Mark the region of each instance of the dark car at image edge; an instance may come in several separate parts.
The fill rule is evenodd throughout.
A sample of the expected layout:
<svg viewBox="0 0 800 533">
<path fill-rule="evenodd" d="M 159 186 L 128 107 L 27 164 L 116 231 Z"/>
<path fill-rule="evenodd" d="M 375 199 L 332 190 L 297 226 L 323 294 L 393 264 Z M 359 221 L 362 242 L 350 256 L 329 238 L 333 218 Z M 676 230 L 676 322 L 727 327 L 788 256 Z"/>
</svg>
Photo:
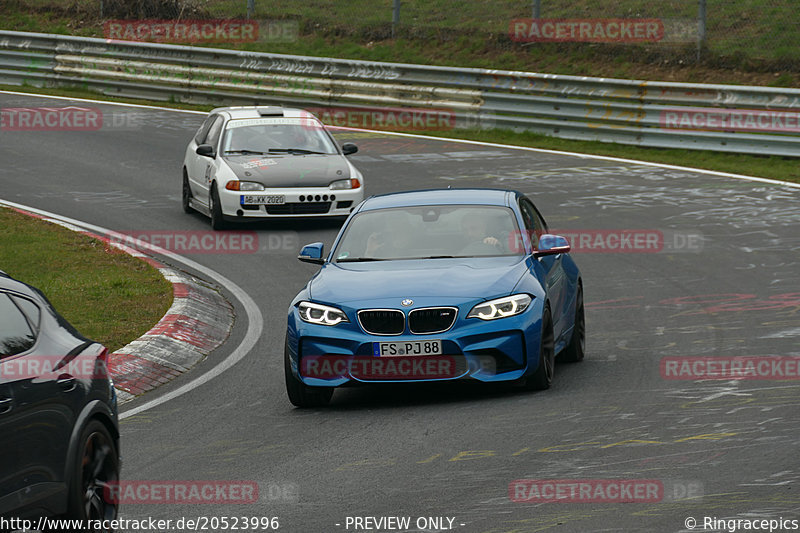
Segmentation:
<svg viewBox="0 0 800 533">
<path fill-rule="evenodd" d="M 118 482 L 120 466 L 117 397 L 107 370 L 108 351 L 103 345 L 83 337 L 56 311 L 41 291 L 0 271 L 0 430 L 2 450 L 0 457 L 0 518 L 32 519 L 42 517 L 59 517 L 83 520 L 111 520 L 117 517 L 117 506 L 106 501 L 105 494 L 107 485 Z"/>
</svg>

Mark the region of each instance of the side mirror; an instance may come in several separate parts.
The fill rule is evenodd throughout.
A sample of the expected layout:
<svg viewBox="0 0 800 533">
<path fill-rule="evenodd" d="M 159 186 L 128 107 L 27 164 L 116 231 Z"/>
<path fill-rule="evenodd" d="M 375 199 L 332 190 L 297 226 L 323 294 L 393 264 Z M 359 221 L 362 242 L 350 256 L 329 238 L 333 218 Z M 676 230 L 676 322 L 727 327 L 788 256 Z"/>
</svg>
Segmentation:
<svg viewBox="0 0 800 533">
<path fill-rule="evenodd" d="M 323 258 L 324 244 L 321 242 L 317 242 L 311 244 L 305 245 L 298 256 L 298 259 L 303 262 L 318 264 L 322 264 L 325 262 Z"/>
<path fill-rule="evenodd" d="M 353 143 L 344 143 L 342 146 L 342 151 L 344 155 L 349 155 L 357 152 L 358 151 L 358 147 Z"/>
<path fill-rule="evenodd" d="M 539 257 L 549 255 L 554 255 L 564 253 L 568 253 L 571 249 L 569 241 L 563 236 L 548 234 L 544 234 L 539 237 L 538 249 L 533 252 L 534 257 Z"/>
<path fill-rule="evenodd" d="M 196 149 L 196 154 L 202 156 L 214 158 L 216 154 L 215 154 L 213 146 L 206 144 L 200 144 Z"/>
</svg>

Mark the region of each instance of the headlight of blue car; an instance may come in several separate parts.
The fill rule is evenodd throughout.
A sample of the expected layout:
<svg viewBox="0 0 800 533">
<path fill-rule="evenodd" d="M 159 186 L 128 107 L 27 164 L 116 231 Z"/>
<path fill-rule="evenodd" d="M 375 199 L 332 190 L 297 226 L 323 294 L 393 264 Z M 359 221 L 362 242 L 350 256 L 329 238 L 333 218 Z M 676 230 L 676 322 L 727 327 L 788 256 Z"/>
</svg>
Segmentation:
<svg viewBox="0 0 800 533">
<path fill-rule="evenodd" d="M 484 320 L 492 320 L 516 315 L 520 314 L 526 310 L 532 301 L 532 297 L 527 294 L 517 294 L 510 296 L 496 299 L 481 303 L 474 306 L 467 316 L 467 318 L 478 318 Z"/>
<path fill-rule="evenodd" d="M 339 309 L 334 307 L 304 301 L 299 303 L 298 310 L 300 317 L 304 322 L 320 325 L 333 326 L 343 322 L 349 321 L 345 313 Z"/>
</svg>

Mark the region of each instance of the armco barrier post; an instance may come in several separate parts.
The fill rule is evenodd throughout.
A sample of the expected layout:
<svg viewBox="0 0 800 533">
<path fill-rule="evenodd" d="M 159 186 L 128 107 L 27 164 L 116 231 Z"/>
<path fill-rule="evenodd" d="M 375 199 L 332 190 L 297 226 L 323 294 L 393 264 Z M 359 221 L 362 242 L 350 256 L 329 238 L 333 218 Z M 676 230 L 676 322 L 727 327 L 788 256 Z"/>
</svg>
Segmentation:
<svg viewBox="0 0 800 533">
<path fill-rule="evenodd" d="M 705 44 L 706 34 L 706 0 L 699 0 L 698 21 L 697 53 L 697 61 L 699 62 L 701 58 L 701 51 Z"/>
<path fill-rule="evenodd" d="M 396 31 L 398 26 L 400 22 L 400 10 L 401 0 L 393 0 L 392 33 L 393 40 L 396 36 Z"/>
<path fill-rule="evenodd" d="M 533 0 L 532 14 L 532 18 L 536 19 L 540 18 L 540 0 Z"/>
</svg>

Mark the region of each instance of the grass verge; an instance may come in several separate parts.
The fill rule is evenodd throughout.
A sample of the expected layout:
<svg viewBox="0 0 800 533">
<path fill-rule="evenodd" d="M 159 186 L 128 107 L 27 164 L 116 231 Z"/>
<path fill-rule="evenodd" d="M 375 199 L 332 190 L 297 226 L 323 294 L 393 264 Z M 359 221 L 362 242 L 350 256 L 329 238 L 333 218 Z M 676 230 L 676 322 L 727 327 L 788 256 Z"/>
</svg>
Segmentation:
<svg viewBox="0 0 800 533">
<path fill-rule="evenodd" d="M 45 294 L 60 314 L 85 336 L 103 344 L 112 352 L 145 333 L 165 314 L 172 301 L 172 286 L 150 265 L 100 241 L 45 221 L 27 216 L 6 208 L 0 208 L 0 268 L 13 277 L 38 288 Z"/>
<path fill-rule="evenodd" d="M 778 180 L 800 183 L 800 162 L 797 158 L 735 154 L 712 151 L 646 148 L 612 143 L 567 140 L 531 133 L 519 133 L 508 130 L 451 130 L 442 132 L 425 132 L 426 135 L 514 145 L 622 158 L 761 177 Z M 208 111 L 213 106 L 157 102 L 109 97 L 104 95 L 78 88 L 41 89 L 32 87 L 0 86 L 0 90 L 4 90 L 80 98 L 94 99 L 191 110 Z"/>
</svg>

